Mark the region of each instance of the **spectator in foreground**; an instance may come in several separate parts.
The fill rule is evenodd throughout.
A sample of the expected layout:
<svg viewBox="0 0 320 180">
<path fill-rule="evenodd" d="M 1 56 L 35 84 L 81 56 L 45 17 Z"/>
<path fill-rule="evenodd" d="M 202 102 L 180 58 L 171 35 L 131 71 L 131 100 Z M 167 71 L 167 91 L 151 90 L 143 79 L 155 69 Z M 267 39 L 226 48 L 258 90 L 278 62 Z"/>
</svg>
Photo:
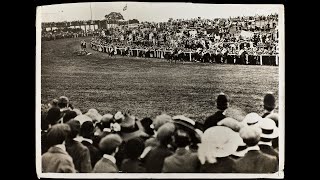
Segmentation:
<svg viewBox="0 0 320 180">
<path fill-rule="evenodd" d="M 172 140 L 172 136 L 175 130 L 175 126 L 173 123 L 169 122 L 160 127 L 157 132 L 157 140 L 159 141 L 159 145 L 153 148 L 147 153 L 145 157 L 141 157 L 145 160 L 146 169 L 147 173 L 159 173 L 162 171 L 163 165 L 165 158 L 173 154 L 173 152 L 169 149 L 168 145 L 170 144 Z"/>
<path fill-rule="evenodd" d="M 278 129 L 274 121 L 268 118 L 264 118 L 259 124 L 259 126 L 262 130 L 261 139 L 260 137 L 259 147 L 262 152 L 276 157 L 279 158 L 278 152 L 274 150 L 274 149 L 272 146 L 272 140 L 278 137 Z"/>
<path fill-rule="evenodd" d="M 276 100 L 273 94 L 273 93 L 270 92 L 268 93 L 264 96 L 263 102 L 264 110 L 264 115 L 263 113 L 262 118 L 264 118 L 268 115 L 274 113 L 274 110 L 276 106 L 275 101 L 276 103 Z"/>
<path fill-rule="evenodd" d="M 102 156 L 100 150 L 96 147 L 93 144 L 93 140 L 92 140 L 94 132 L 94 127 L 92 122 L 90 121 L 85 121 L 81 126 L 80 130 L 80 134 L 83 138 L 81 143 L 89 149 L 90 154 L 91 166 L 94 167 L 94 166 L 98 160 L 100 160 Z"/>
<path fill-rule="evenodd" d="M 204 125 L 204 131 L 209 128 L 215 126 L 217 126 L 217 123 L 221 120 L 225 118 L 226 118 L 225 113 L 226 110 L 229 106 L 229 100 L 228 96 L 223 93 L 220 93 L 217 98 L 216 101 L 217 108 L 218 110 L 215 114 L 210 116 L 205 120 Z"/>
<path fill-rule="evenodd" d="M 61 115 L 60 109 L 56 107 L 53 107 L 49 109 L 45 118 L 41 123 L 42 129 L 43 130 L 41 136 L 41 153 L 44 154 L 48 150 L 50 146 L 48 144 L 47 136 L 48 132 L 51 128 L 51 127 L 60 122 L 62 116 Z M 48 126 L 45 125 L 48 123 Z"/>
<path fill-rule="evenodd" d="M 154 135 L 150 137 L 150 138 L 146 140 L 145 144 L 146 148 L 151 147 L 155 147 L 159 145 L 159 142 L 156 137 L 158 135 L 156 135 L 159 128 L 163 125 L 168 122 L 172 122 L 172 117 L 166 114 L 162 114 L 157 116 L 156 117 L 153 122 L 151 126 L 153 127 L 154 131 Z"/>
<path fill-rule="evenodd" d="M 131 173 L 142 173 L 146 172 L 146 170 L 139 158 L 143 151 L 145 147 L 144 142 L 141 138 L 137 137 L 132 139 L 131 139 L 126 143 L 125 147 L 127 158 L 122 161 L 121 168 L 122 172 Z"/>
<path fill-rule="evenodd" d="M 185 131 L 181 129 L 177 129 L 174 134 L 173 142 L 176 146 L 177 148 L 174 154 L 166 158 L 165 158 L 162 170 L 162 172 L 167 173 L 191 173 L 198 172 L 199 170 L 199 163 L 197 153 L 192 153 L 188 148 L 191 142 L 190 136 L 187 131 Z"/>
<path fill-rule="evenodd" d="M 238 173 L 274 173 L 278 171 L 278 162 L 276 157 L 268 155 L 260 151 L 258 144 L 260 140 L 261 132 L 262 134 L 261 128 L 254 126 L 245 126 L 247 127 L 243 127 L 240 131 L 240 136 L 247 145 L 247 153 L 241 158 L 235 161 L 235 164 L 233 170 Z"/>
<path fill-rule="evenodd" d="M 101 139 L 101 140 L 99 144 L 100 149 L 103 155 L 103 156 L 96 164 L 93 169 L 93 173 L 115 173 L 119 172 L 119 170 L 116 164 L 116 160 L 115 155 L 117 152 L 122 142 L 122 140 L 120 136 L 116 134 L 110 134 Z"/>
<path fill-rule="evenodd" d="M 47 139 L 50 145 L 48 152 L 44 153 L 42 156 L 42 172 L 45 173 L 75 173 L 76 171 L 74 166 L 72 157 L 67 153 L 64 143 L 67 137 L 68 131 L 70 131 L 70 129 L 68 125 L 64 124 L 58 124 L 53 126 L 50 130 L 47 135 Z"/>
<path fill-rule="evenodd" d="M 88 173 L 92 171 L 92 169 L 90 155 L 89 149 L 78 141 L 74 140 L 74 138 L 76 138 L 80 131 L 80 125 L 79 121 L 75 120 L 70 120 L 67 124 L 69 125 L 71 130 L 66 140 L 66 149 L 72 158 L 76 169 L 79 173 Z"/>
<path fill-rule="evenodd" d="M 200 172 L 205 173 L 233 173 L 234 160 L 230 156 L 237 151 L 238 146 L 242 144 L 243 142 L 241 138 L 238 133 L 227 127 L 221 126 L 217 126 L 209 128 L 205 131 L 202 137 L 202 142 L 199 146 L 198 153 L 199 159 L 201 163 Z"/>
</svg>

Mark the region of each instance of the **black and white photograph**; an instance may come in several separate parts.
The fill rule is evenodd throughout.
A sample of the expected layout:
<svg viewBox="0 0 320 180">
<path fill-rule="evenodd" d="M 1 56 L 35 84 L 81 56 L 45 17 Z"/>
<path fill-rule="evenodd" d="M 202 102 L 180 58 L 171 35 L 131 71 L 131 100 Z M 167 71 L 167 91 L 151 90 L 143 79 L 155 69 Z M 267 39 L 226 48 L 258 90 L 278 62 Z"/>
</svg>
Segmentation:
<svg viewBox="0 0 320 180">
<path fill-rule="evenodd" d="M 279 179 L 284 177 L 285 110 L 284 75 L 285 68 L 284 39 L 284 4 L 217 4 L 182 2 L 87 2 L 85 3 L 66 3 L 37 6 L 36 14 L 36 162 L 36 169 L 38 178 L 94 178 L 103 179 L 126 178 L 169 178 L 174 179 L 197 178 L 275 178 Z"/>
</svg>

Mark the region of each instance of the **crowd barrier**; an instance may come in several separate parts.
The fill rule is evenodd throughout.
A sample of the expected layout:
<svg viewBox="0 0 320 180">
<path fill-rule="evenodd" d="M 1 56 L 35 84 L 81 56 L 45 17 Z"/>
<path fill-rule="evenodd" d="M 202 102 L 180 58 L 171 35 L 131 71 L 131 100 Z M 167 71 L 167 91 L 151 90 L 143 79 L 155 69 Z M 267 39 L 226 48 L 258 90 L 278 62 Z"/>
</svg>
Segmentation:
<svg viewBox="0 0 320 180">
<path fill-rule="evenodd" d="M 279 64 L 279 56 L 277 55 L 247 55 L 245 58 L 245 64 L 252 65 L 265 65 L 278 66 Z M 164 59 L 166 54 L 172 52 L 168 50 L 156 50 L 152 49 L 148 51 L 150 52 L 147 57 L 150 58 L 155 58 Z M 222 62 L 228 64 L 241 64 L 240 61 L 240 57 L 236 54 L 229 54 L 225 57 L 221 57 Z M 93 43 L 90 43 L 90 47 L 94 50 L 101 52 L 107 53 L 111 51 L 111 47 L 101 45 Z M 128 54 L 129 56 L 136 57 L 142 57 L 142 52 L 145 52 L 145 49 L 129 49 Z M 115 54 L 122 55 L 125 51 L 127 49 L 123 48 L 119 47 L 120 48 L 116 48 Z M 197 52 L 183 52 L 188 55 L 188 60 L 191 62 L 194 56 L 193 55 Z"/>
</svg>

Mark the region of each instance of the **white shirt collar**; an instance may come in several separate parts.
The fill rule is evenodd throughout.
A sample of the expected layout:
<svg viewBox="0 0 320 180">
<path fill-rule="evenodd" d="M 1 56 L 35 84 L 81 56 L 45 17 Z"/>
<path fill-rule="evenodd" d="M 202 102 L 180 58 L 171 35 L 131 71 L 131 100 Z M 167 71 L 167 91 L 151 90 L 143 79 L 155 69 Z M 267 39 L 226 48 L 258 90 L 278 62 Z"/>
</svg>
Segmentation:
<svg viewBox="0 0 320 180">
<path fill-rule="evenodd" d="M 93 141 L 90 139 L 86 138 L 82 138 L 82 141 L 85 141 L 91 143 L 89 144 L 93 144 Z"/>
<path fill-rule="evenodd" d="M 246 152 L 247 150 L 247 152 L 251 150 L 260 150 L 259 146 L 257 144 L 256 146 L 248 147 L 247 148 Z"/>
<path fill-rule="evenodd" d="M 105 155 L 104 153 L 103 158 L 105 158 L 109 160 L 113 163 L 115 164 L 116 162 L 115 156 L 114 158 L 113 156 L 106 154 Z"/>
<path fill-rule="evenodd" d="M 64 144 L 58 144 L 53 147 L 57 147 L 65 151 L 66 151 L 66 148 Z"/>
<path fill-rule="evenodd" d="M 257 144 L 261 145 L 265 145 L 272 146 L 272 142 L 265 142 L 261 141 Z"/>
</svg>

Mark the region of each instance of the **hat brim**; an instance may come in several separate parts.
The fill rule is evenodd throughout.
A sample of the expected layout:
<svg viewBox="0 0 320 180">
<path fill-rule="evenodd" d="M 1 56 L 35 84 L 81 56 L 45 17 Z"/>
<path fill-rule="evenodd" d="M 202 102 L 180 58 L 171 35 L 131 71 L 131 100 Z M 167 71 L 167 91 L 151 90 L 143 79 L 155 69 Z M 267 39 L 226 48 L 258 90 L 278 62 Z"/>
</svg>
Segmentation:
<svg viewBox="0 0 320 180">
<path fill-rule="evenodd" d="M 241 151 L 237 151 L 233 153 L 231 154 L 234 155 L 238 157 L 244 157 L 248 150 L 246 149 L 245 149 Z"/>
<path fill-rule="evenodd" d="M 273 133 L 271 134 L 264 134 L 262 133 L 260 137 L 264 138 L 273 139 L 277 138 L 279 135 L 278 129 L 274 129 Z"/>
</svg>

